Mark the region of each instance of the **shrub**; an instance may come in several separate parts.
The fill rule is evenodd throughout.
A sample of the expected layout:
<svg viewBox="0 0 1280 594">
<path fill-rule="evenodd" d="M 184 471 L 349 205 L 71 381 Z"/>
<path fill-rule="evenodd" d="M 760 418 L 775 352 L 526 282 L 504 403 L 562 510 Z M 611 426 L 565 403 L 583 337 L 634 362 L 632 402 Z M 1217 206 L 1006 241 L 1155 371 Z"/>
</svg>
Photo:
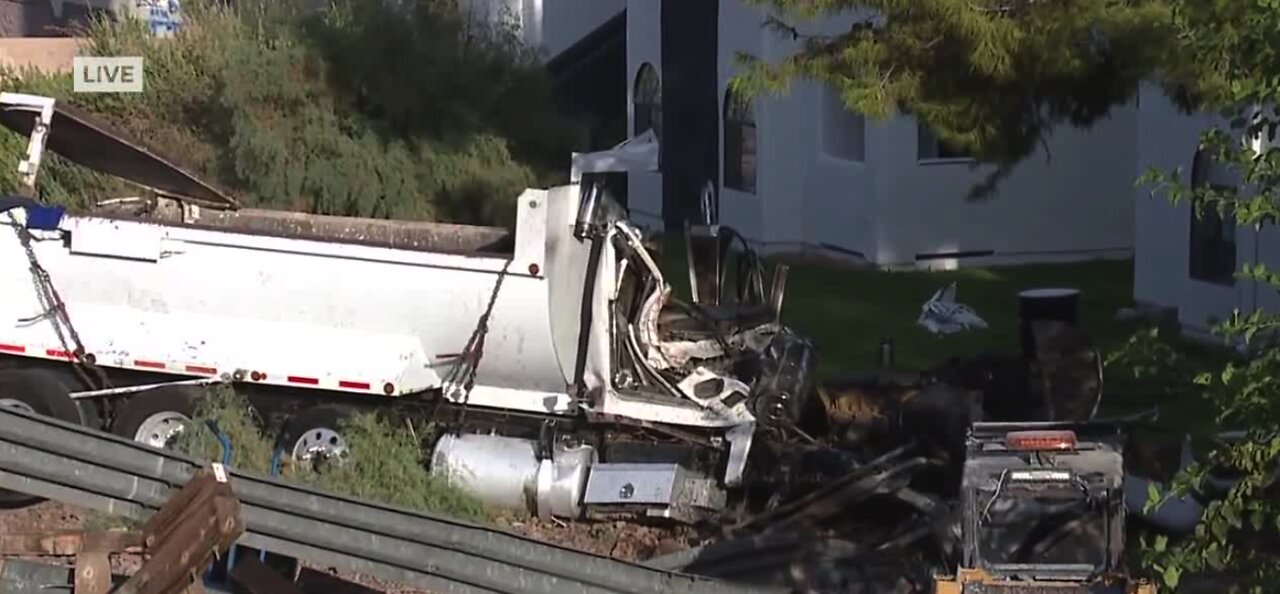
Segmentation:
<svg viewBox="0 0 1280 594">
<path fill-rule="evenodd" d="M 223 446 L 207 423 L 212 422 L 231 441 L 232 457 L 230 465 L 235 468 L 266 474 L 270 469 L 272 456 L 274 452 L 274 443 L 263 430 L 263 424 L 246 398 L 229 386 L 217 386 L 208 389 L 198 403 L 195 413 L 195 425 L 180 433 L 175 442 L 174 449 L 201 460 L 222 461 L 224 454 Z"/>
<path fill-rule="evenodd" d="M 364 413 L 348 418 L 342 429 L 349 451 L 342 463 L 322 466 L 320 470 L 300 472 L 301 479 L 329 490 L 346 493 L 356 497 L 395 504 L 414 509 L 444 512 L 456 517 L 473 520 L 481 520 L 487 517 L 487 511 L 476 498 L 430 474 L 424 455 L 423 445 L 407 427 L 399 427 L 373 413 Z"/>
<path fill-rule="evenodd" d="M 250 0 L 231 7 L 215 0 L 184 3 L 186 28 L 172 39 L 153 38 L 140 23 L 96 20 L 88 30 L 86 52 L 93 55 L 143 55 L 146 60 L 146 91 L 139 94 L 71 94 L 69 76 L 7 71 L 0 75 L 4 88 L 51 95 L 85 108 L 189 169 L 223 185 L 251 206 L 297 210 L 323 214 L 506 225 L 513 223 L 515 197 L 566 160 L 574 128 L 555 116 L 544 71 L 509 32 L 477 30 L 463 19 L 452 0 L 337 0 L 320 9 L 306 8 L 303 0 Z M 120 194 L 122 187 L 53 158 L 41 175 L 41 198 L 82 207 L 90 196 Z M 26 141 L 6 134 L 0 152 L 8 163 L 15 163 Z M 16 175 L 6 171 L 0 178 L 3 191 L 16 188 Z"/>
<path fill-rule="evenodd" d="M 486 508 L 476 498 L 430 474 L 418 433 L 373 413 L 362 413 L 349 418 L 341 428 L 349 450 L 340 463 L 308 467 L 282 466 L 281 471 L 283 478 L 354 497 L 424 511 L 441 513 L 467 520 L 482 521 L 489 517 Z M 203 460 L 222 461 L 223 447 L 207 423 L 211 420 L 232 443 L 232 467 L 264 474 L 270 471 L 276 440 L 268 434 L 247 398 L 228 387 L 220 386 L 208 390 L 197 407 L 194 426 L 181 434 L 174 446 L 175 450 Z"/>
</svg>

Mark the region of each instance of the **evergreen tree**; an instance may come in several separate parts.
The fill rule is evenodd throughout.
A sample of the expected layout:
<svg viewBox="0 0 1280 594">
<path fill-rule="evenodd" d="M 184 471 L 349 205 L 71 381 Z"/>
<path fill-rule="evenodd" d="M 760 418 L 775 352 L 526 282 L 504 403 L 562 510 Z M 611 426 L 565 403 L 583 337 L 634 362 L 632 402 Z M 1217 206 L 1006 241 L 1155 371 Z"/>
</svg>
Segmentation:
<svg viewBox="0 0 1280 594">
<path fill-rule="evenodd" d="M 1036 150 L 1056 125 L 1088 126 L 1134 96 L 1138 84 L 1166 61 L 1175 30 L 1167 0 L 1075 0 L 1068 2 L 1036 0 L 745 0 L 773 12 L 765 25 L 799 42 L 797 52 L 780 62 L 771 64 L 746 54 L 738 57 L 747 68 L 734 82 L 750 92 L 783 91 L 794 78 L 820 80 L 835 89 L 852 110 L 874 117 L 884 117 L 896 111 L 913 113 L 943 141 L 999 166 L 997 173 L 974 191 L 984 194 L 1015 164 Z M 860 15 L 848 30 L 834 36 L 808 33 L 804 20 L 837 13 Z"/>
</svg>

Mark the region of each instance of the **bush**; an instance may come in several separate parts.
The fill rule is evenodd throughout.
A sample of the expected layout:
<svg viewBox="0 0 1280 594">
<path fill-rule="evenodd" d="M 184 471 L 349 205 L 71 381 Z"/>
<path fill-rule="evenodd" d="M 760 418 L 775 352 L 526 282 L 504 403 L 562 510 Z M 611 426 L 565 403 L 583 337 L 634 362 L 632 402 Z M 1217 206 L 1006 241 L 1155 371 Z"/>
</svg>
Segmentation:
<svg viewBox="0 0 1280 594">
<path fill-rule="evenodd" d="M 308 467 L 283 466 L 280 471 L 283 478 L 354 497 L 424 511 L 440 513 L 467 520 L 482 521 L 489 517 L 485 506 L 471 495 L 431 475 L 428 469 L 421 442 L 415 432 L 372 413 L 362 413 L 352 417 L 340 428 L 350 450 L 340 463 Z M 175 450 L 203 460 L 222 461 L 222 445 L 207 424 L 210 420 L 231 440 L 233 455 L 231 464 L 233 468 L 266 474 L 270 471 L 276 441 L 268 434 L 247 398 L 228 387 L 211 388 L 197 407 L 194 427 L 182 433 L 174 446 Z"/>
<path fill-rule="evenodd" d="M 327 489 L 366 499 L 394 504 L 414 509 L 444 512 L 451 516 L 480 521 L 488 516 L 484 506 L 474 497 L 430 474 L 427 468 L 422 442 L 406 427 L 398 427 L 372 413 L 357 414 L 346 421 L 342 429 L 349 451 L 342 463 L 324 466 L 317 470 L 301 470 L 299 476 L 305 481 Z"/>
<path fill-rule="evenodd" d="M 231 443 L 232 455 L 230 465 L 235 468 L 266 474 L 270 470 L 274 447 L 273 442 L 263 430 L 263 424 L 246 398 L 227 386 L 216 386 L 206 390 L 203 398 L 199 400 L 195 413 L 195 426 L 181 433 L 176 440 L 174 449 L 198 459 L 222 462 L 224 458 L 224 447 L 207 423 L 213 422 L 221 433 L 228 437 Z"/>
<path fill-rule="evenodd" d="M 143 55 L 146 60 L 146 91 L 139 94 L 72 94 L 69 76 L 6 71 L 0 77 L 5 89 L 53 95 L 88 110 L 188 168 L 228 188 L 248 205 L 338 215 L 512 225 L 518 192 L 545 179 L 567 158 L 574 129 L 554 115 L 545 74 L 529 50 L 508 32 L 471 28 L 453 0 L 336 0 L 320 10 L 305 8 L 303 0 L 251 0 L 229 7 L 215 0 L 184 3 L 186 28 L 172 39 L 153 38 L 140 23 L 95 21 L 88 32 L 87 53 L 95 55 Z M 53 158 L 41 175 L 41 198 L 82 207 L 90 195 L 120 194 L 122 187 Z M 6 134 L 0 152 L 8 163 L 15 163 L 26 141 Z M 7 171 L 0 179 L 3 191 L 16 188 L 16 175 Z"/>
</svg>

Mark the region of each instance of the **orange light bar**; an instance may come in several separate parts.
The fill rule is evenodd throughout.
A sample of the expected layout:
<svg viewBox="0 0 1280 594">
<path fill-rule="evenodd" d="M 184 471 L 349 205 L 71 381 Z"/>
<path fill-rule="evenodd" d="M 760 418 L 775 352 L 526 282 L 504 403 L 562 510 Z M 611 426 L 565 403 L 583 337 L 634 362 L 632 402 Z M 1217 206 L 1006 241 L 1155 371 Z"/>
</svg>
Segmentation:
<svg viewBox="0 0 1280 594">
<path fill-rule="evenodd" d="M 1075 432 L 1068 430 L 1057 431 L 1034 430 L 1010 432 L 1006 436 L 1006 446 L 1012 450 L 1027 451 L 1057 450 L 1061 451 L 1074 449 L 1077 444 L 1077 438 Z"/>
</svg>

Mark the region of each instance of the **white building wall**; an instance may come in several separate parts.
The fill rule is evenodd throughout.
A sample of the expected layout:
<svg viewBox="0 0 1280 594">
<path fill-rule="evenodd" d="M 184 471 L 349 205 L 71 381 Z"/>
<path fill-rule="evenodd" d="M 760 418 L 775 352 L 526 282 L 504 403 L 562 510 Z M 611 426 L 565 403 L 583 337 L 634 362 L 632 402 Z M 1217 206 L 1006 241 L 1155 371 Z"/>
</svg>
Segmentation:
<svg viewBox="0 0 1280 594">
<path fill-rule="evenodd" d="M 878 253 L 878 204 L 879 184 L 884 176 L 876 175 L 885 155 L 879 148 L 885 144 L 886 128 L 878 122 L 862 120 L 862 138 L 863 153 L 861 161 L 832 153 L 827 135 L 846 134 L 850 132 L 833 125 L 840 100 L 835 92 L 815 83 L 805 83 L 797 86 L 791 109 L 797 115 L 808 114 L 796 129 L 795 146 L 812 154 L 802 165 L 799 188 L 803 195 L 805 220 L 804 232 L 800 239 L 813 246 L 859 254 L 870 260 L 876 260 Z"/>
<path fill-rule="evenodd" d="M 1136 300 L 1177 308 L 1179 320 L 1184 329 L 1194 334 L 1207 334 L 1216 321 L 1226 320 L 1236 308 L 1246 313 L 1259 307 L 1272 312 L 1280 311 L 1280 297 L 1271 289 L 1253 282 L 1237 280 L 1233 285 L 1220 285 L 1190 278 L 1189 263 L 1191 212 L 1188 202 L 1172 205 L 1166 195 L 1144 186 L 1136 188 L 1136 234 L 1134 295 Z M 1191 163 L 1201 134 L 1213 126 L 1226 127 L 1227 121 L 1213 113 L 1183 114 L 1156 87 L 1148 84 L 1140 93 L 1137 176 L 1151 168 L 1169 172 L 1181 166 L 1184 181 L 1189 179 Z M 1248 228 L 1237 228 L 1237 271 L 1247 263 L 1261 262 L 1273 269 L 1280 269 L 1280 235 L 1274 227 L 1266 227 L 1260 233 Z"/>
<path fill-rule="evenodd" d="M 1269 225 L 1256 232 L 1250 231 L 1246 233 L 1251 239 L 1247 250 L 1242 250 L 1238 258 L 1241 262 L 1259 262 L 1265 264 L 1269 270 L 1275 271 L 1280 270 L 1280 230 L 1273 225 Z M 1280 314 L 1280 291 L 1265 283 L 1246 282 L 1236 281 L 1240 286 L 1240 308 L 1245 312 L 1259 309 L 1274 314 Z"/>
<path fill-rule="evenodd" d="M 661 66 L 661 29 L 660 0 L 627 0 L 627 117 L 629 134 L 634 135 L 637 131 L 632 128 L 634 120 L 634 84 L 641 65 L 649 62 L 657 71 L 660 79 L 665 81 Z M 660 172 L 629 172 L 628 177 L 628 201 L 633 220 L 638 224 L 658 230 L 662 229 L 662 185 Z"/>
<path fill-rule="evenodd" d="M 1000 195 L 983 203 L 966 202 L 965 194 L 985 170 L 973 170 L 969 162 L 918 163 L 915 121 L 907 116 L 864 122 L 861 161 L 831 155 L 825 136 L 837 133 L 827 89 L 817 83 L 798 80 L 785 95 L 757 98 L 755 107 L 758 141 L 757 191 L 754 195 L 722 187 L 720 202 L 721 222 L 734 227 L 767 250 L 819 247 L 859 253 L 881 265 L 914 265 L 916 254 L 995 250 L 997 257 L 963 260 L 966 264 L 1056 260 L 1129 255 L 1134 245 L 1134 205 L 1130 198 L 1135 172 L 1137 115 L 1132 108 L 1122 108 L 1089 130 L 1062 129 L 1049 140 L 1050 163 L 1042 150 L 1023 163 L 1001 185 Z M 743 51 L 775 62 L 795 51 L 796 43 L 762 27 L 766 12 L 734 0 L 721 0 L 719 47 L 721 104 L 729 79 L 737 73 L 735 54 Z M 642 63 L 649 62 L 660 70 L 660 2 L 653 0 L 628 1 L 628 67 L 631 82 Z M 659 223 L 661 210 L 660 177 L 633 173 L 628 193 L 637 221 Z M 849 14 L 799 26 L 806 34 L 844 31 L 857 15 Z M 943 260 L 931 265 L 949 267 L 958 262 Z"/>
<path fill-rule="evenodd" d="M 797 81 L 785 95 L 758 97 L 754 106 L 757 123 L 759 168 L 755 195 L 724 187 L 721 197 L 721 216 L 723 224 L 731 225 L 759 243 L 766 251 L 798 249 L 823 245 L 870 256 L 874 249 L 874 154 L 866 149 L 861 162 L 830 156 L 824 150 L 824 135 L 846 132 L 832 126 L 824 98 L 826 87 L 811 81 Z M 721 3 L 721 21 L 719 37 L 720 71 L 720 100 L 722 105 L 730 79 L 739 73 L 736 56 L 741 51 L 773 63 L 796 51 L 798 44 L 761 26 L 768 12 L 730 0 Z M 854 14 L 801 25 L 810 33 L 833 33 L 849 26 Z M 867 126 L 861 145 L 869 148 L 870 138 L 878 135 L 881 129 Z"/>
<path fill-rule="evenodd" d="M 768 34 L 757 25 L 765 13 L 762 9 L 745 6 L 731 0 L 721 0 L 718 39 L 718 101 L 721 117 L 718 183 L 720 187 L 720 223 L 732 227 L 749 239 L 768 242 L 776 234 L 786 234 L 788 229 L 798 229 L 801 222 L 801 209 L 793 207 L 787 212 L 779 211 L 777 202 L 769 203 L 764 197 L 776 194 L 778 183 L 785 180 L 787 167 L 793 164 L 793 160 L 785 156 L 785 143 L 788 136 L 785 114 L 776 113 L 782 102 L 772 97 L 758 97 L 753 108 L 757 129 L 757 173 L 755 194 L 723 186 L 725 163 L 723 110 L 729 79 L 736 73 L 735 52 L 740 51 L 759 56 L 763 54 Z"/>
<path fill-rule="evenodd" d="M 886 123 L 880 174 L 887 178 L 880 196 L 880 239 L 878 263 L 889 265 L 909 264 L 920 254 L 995 250 L 996 256 L 972 260 L 974 264 L 1127 256 L 1133 246 L 1134 207 L 1130 199 L 1136 153 L 1136 114 L 1132 106 L 1121 107 L 1089 129 L 1060 128 L 1047 140 L 1048 154 L 1042 148 L 1016 166 L 1010 176 L 1001 181 L 996 196 L 977 202 L 965 199 L 968 191 L 995 167 L 975 168 L 970 160 L 917 160 L 917 125 L 913 117 L 895 117 Z M 943 260 L 936 263 L 948 268 L 953 262 Z"/>
<path fill-rule="evenodd" d="M 784 124 L 792 133 L 780 150 L 797 156 L 775 196 L 798 192 L 802 207 L 797 210 L 805 217 L 800 235 L 771 238 L 784 244 L 799 243 L 808 248 L 834 249 L 874 260 L 877 255 L 879 177 L 876 173 L 883 163 L 886 128 L 879 123 L 849 112 L 835 89 L 813 81 L 800 81 L 795 84 L 782 109 L 791 125 Z M 802 24 L 806 32 L 817 34 L 836 34 L 846 30 L 862 14 L 851 12 L 846 14 Z M 797 42 L 772 33 L 768 35 L 773 47 L 767 59 L 781 61 L 801 48 Z M 837 147 L 853 148 L 856 144 L 861 150 L 842 154 Z"/>
</svg>

